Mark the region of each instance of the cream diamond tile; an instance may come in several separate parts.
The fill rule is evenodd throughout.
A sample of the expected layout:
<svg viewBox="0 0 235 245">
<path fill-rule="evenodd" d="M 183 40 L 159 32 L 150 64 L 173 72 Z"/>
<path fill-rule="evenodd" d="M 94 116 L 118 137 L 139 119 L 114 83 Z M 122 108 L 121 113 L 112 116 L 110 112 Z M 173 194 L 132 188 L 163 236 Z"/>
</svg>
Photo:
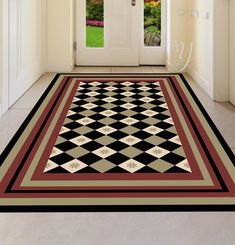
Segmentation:
<svg viewBox="0 0 235 245">
<path fill-rule="evenodd" d="M 169 151 L 157 146 L 156 147 L 149 149 L 151 150 L 146 151 L 147 153 L 157 158 L 161 158 L 169 153 Z"/>
<path fill-rule="evenodd" d="M 158 92 L 157 91 L 156 95 L 163 96 L 164 96 L 162 91 Z"/>
<path fill-rule="evenodd" d="M 93 97 L 99 95 L 99 93 L 94 91 L 87 93 L 86 95 Z"/>
<path fill-rule="evenodd" d="M 138 122 L 139 122 L 139 121 L 131 117 L 128 117 L 120 121 L 121 122 L 128 125 L 132 125 Z"/>
<path fill-rule="evenodd" d="M 90 110 L 99 106 L 93 103 L 88 103 L 80 106 L 86 109 Z"/>
<path fill-rule="evenodd" d="M 58 155 L 64 152 L 55 147 L 53 147 L 50 157 L 50 158 Z"/>
<path fill-rule="evenodd" d="M 72 101 L 72 102 L 76 102 L 81 100 L 81 99 L 75 96 Z"/>
<path fill-rule="evenodd" d="M 160 113 L 157 112 L 152 110 L 146 110 L 140 113 L 144 115 L 146 116 L 151 117 L 152 117 Z"/>
<path fill-rule="evenodd" d="M 81 119 L 76 121 L 77 122 L 80 124 L 85 126 L 90 124 L 96 121 L 88 117 L 85 117 Z"/>
<path fill-rule="evenodd" d="M 144 97 L 139 100 L 142 101 L 146 103 L 148 103 L 154 101 L 154 99 L 149 97 Z"/>
<path fill-rule="evenodd" d="M 104 173 L 115 167 L 116 167 L 116 165 L 110 162 L 105 159 L 103 159 L 89 166 L 101 173 Z"/>
<path fill-rule="evenodd" d="M 116 153 L 117 152 L 112 149 L 108 147 L 104 146 L 105 147 L 102 147 L 94 151 L 93 152 L 93 153 L 102 158 L 103 158 L 103 159 L 108 157 Z"/>
<path fill-rule="evenodd" d="M 122 142 L 130 146 L 134 145 L 141 141 L 142 140 L 134 136 L 130 135 L 120 140 Z"/>
<path fill-rule="evenodd" d="M 76 114 L 76 112 L 69 110 L 67 114 L 67 117 L 71 116 L 75 114 Z"/>
<path fill-rule="evenodd" d="M 49 160 L 46 165 L 44 170 L 43 173 L 49 172 L 49 171 L 58 167 L 60 165 L 58 165 L 52 161 L 50 160 Z"/>
<path fill-rule="evenodd" d="M 74 173 L 83 169 L 88 166 L 88 165 L 76 159 L 75 159 L 71 161 L 60 166 L 69 172 L 72 173 Z"/>
<path fill-rule="evenodd" d="M 122 83 L 122 85 L 126 86 L 130 86 L 135 84 L 129 81 L 125 81 L 127 82 Z"/>
<path fill-rule="evenodd" d="M 110 110 L 106 110 L 100 113 L 101 114 L 105 116 L 110 117 L 117 114 L 117 112 Z"/>
<path fill-rule="evenodd" d="M 105 135 L 108 135 L 116 131 L 117 130 L 109 126 L 105 126 L 96 130 L 97 131 Z"/>
<path fill-rule="evenodd" d="M 150 126 L 146 128 L 142 131 L 144 131 L 151 134 L 155 135 L 163 131 L 164 131 L 164 130 L 155 126 Z"/>
<path fill-rule="evenodd" d="M 89 85 L 94 86 L 98 86 L 103 84 L 97 81 L 93 81 L 95 82 L 90 82 Z"/>
<path fill-rule="evenodd" d="M 128 96 L 129 97 L 134 95 L 134 93 L 132 92 L 127 91 L 127 92 L 120 93 L 122 94 L 120 95 Z"/>
<path fill-rule="evenodd" d="M 176 144 L 181 145 L 183 144 L 181 142 L 179 136 L 176 136 L 168 140 Z"/>
<path fill-rule="evenodd" d="M 161 85 L 159 84 L 161 83 L 157 82 L 152 83 L 158 87 Z"/>
<path fill-rule="evenodd" d="M 62 127 L 59 134 L 62 134 L 70 131 L 71 130 L 63 126 Z"/>
<path fill-rule="evenodd" d="M 168 123 L 172 125 L 174 125 L 174 122 L 172 118 L 171 117 L 169 118 L 164 120 L 164 122 Z"/>
<path fill-rule="evenodd" d="M 112 97 L 108 97 L 103 99 L 102 100 L 108 103 L 111 103 L 118 100 Z"/>
<path fill-rule="evenodd" d="M 79 86 L 83 86 L 87 84 L 86 82 L 81 82 L 83 81 L 79 82 Z"/>
<path fill-rule="evenodd" d="M 160 107 L 167 109 L 169 109 L 167 103 L 163 103 L 165 104 L 161 104 Z"/>
<path fill-rule="evenodd" d="M 85 88 L 80 85 L 77 89 L 77 91 L 81 91 L 85 89 Z"/>
<path fill-rule="evenodd" d="M 87 143 L 92 141 L 92 140 L 82 135 L 80 136 L 75 138 L 69 141 L 71 142 L 78 146 L 81 146 Z"/>
<path fill-rule="evenodd" d="M 129 110 L 134 108 L 137 107 L 137 106 L 131 103 L 126 103 L 120 106 L 122 107 Z"/>
<path fill-rule="evenodd" d="M 110 91 L 114 91 L 118 89 L 119 88 L 113 86 L 109 86 L 103 89 Z"/>
<path fill-rule="evenodd" d="M 187 171 L 188 172 L 192 173 L 192 171 L 187 159 L 185 159 L 185 160 L 181 162 L 176 165 L 177 167 Z"/>
<path fill-rule="evenodd" d="M 145 167 L 145 165 L 133 159 L 131 159 L 119 165 L 119 167 L 120 167 L 131 173 L 133 173 L 139 170 L 144 167 Z"/>
<path fill-rule="evenodd" d="M 148 165 L 148 167 L 149 167 L 161 173 L 163 173 L 172 168 L 173 167 L 175 166 L 167 162 L 160 159 L 157 160 Z"/>
<path fill-rule="evenodd" d="M 143 91 L 147 91 L 151 90 L 151 88 L 146 86 L 142 86 L 138 88 L 139 90 Z"/>
</svg>

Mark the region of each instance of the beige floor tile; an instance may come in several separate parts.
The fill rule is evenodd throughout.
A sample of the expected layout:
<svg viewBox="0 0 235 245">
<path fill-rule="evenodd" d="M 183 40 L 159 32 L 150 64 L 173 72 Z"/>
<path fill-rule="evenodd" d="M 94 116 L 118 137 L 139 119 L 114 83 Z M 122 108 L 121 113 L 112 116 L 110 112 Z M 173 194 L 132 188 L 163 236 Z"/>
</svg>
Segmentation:
<svg viewBox="0 0 235 245">
<path fill-rule="evenodd" d="M 141 73 L 145 71 L 140 67 L 112 67 L 112 73 Z"/>
<path fill-rule="evenodd" d="M 78 73 L 111 73 L 112 68 L 110 67 L 75 67 L 73 71 L 71 72 Z"/>
<path fill-rule="evenodd" d="M 0 119 L 0 155 L 2 152 L 13 137 L 29 113 L 30 113 L 31 109 L 11 109 L 2 117 Z"/>
<path fill-rule="evenodd" d="M 151 69 L 152 67 L 152 72 L 157 73 L 168 73 L 168 72 L 165 66 L 152 66 Z"/>
<path fill-rule="evenodd" d="M 0 240 L 2 245 L 76 245 L 135 245 L 209 245 L 230 245 L 234 244 L 235 213 L 86 213 L 58 214 L 0 214 Z"/>
<path fill-rule="evenodd" d="M 36 103 L 42 95 L 43 93 L 51 82 L 54 77 L 57 74 L 55 73 L 47 73 L 41 77 L 23 96 L 11 107 L 15 109 L 20 108 L 33 108 Z"/>
</svg>

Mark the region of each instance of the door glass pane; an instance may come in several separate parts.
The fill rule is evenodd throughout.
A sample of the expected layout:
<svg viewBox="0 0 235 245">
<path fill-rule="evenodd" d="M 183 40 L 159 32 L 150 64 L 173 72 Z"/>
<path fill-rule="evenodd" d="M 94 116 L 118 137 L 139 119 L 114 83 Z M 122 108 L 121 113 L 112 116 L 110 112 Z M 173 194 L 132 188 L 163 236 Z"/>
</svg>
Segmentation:
<svg viewBox="0 0 235 245">
<path fill-rule="evenodd" d="M 161 46 L 161 0 L 144 0 L 144 45 L 147 46 L 152 47 L 157 46 Z"/>
<path fill-rule="evenodd" d="M 86 0 L 86 47 L 91 48 L 103 48 L 104 46 L 104 0 Z"/>
</svg>

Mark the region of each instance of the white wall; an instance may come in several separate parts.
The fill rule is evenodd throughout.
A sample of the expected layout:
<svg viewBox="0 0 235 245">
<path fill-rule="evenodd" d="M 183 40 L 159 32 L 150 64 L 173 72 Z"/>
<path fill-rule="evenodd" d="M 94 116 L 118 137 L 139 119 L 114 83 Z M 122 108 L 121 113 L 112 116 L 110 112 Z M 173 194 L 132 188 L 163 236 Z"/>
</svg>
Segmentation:
<svg viewBox="0 0 235 245">
<path fill-rule="evenodd" d="M 75 63 L 73 47 L 74 39 L 74 0 L 47 0 L 47 60 L 46 58 L 47 66 L 47 71 L 60 72 L 68 72 L 72 70 Z"/>
<path fill-rule="evenodd" d="M 1 104 L 2 90 L 3 74 L 3 26 L 2 9 L 2 1 L 0 1 L 0 106 Z M 0 117 L 1 115 L 1 105 L 0 107 Z"/>
<path fill-rule="evenodd" d="M 9 106 L 11 106 L 15 103 L 17 99 L 21 97 L 45 71 L 45 22 L 45 0 L 9 0 L 9 11 L 10 15 L 9 20 Z"/>
<path fill-rule="evenodd" d="M 168 0 L 167 5 L 168 12 L 167 14 L 168 18 L 167 29 L 167 59 L 166 63 L 169 71 L 173 72 L 177 71 L 177 70 L 180 66 L 176 50 L 176 44 L 180 41 L 182 41 L 187 44 L 188 42 L 188 36 L 187 32 L 188 22 L 188 14 L 187 16 L 188 2 L 190 0 Z"/>
<path fill-rule="evenodd" d="M 189 40 L 194 42 L 194 46 L 193 54 L 192 56 L 188 71 L 190 74 L 211 97 L 213 97 L 213 0 L 190 0 L 189 3 L 189 20 L 188 18 L 189 26 L 188 30 L 189 36 Z"/>
<path fill-rule="evenodd" d="M 217 101 L 228 101 L 228 0 L 188 0 L 189 18 L 189 27 L 188 31 L 189 35 L 189 41 L 193 41 L 194 45 L 194 49 L 191 61 L 188 70 L 189 74 L 193 77 L 208 94 L 213 99 Z"/>
<path fill-rule="evenodd" d="M 230 39 L 229 40 L 229 49 L 230 47 L 229 54 L 230 52 L 229 59 L 229 94 L 230 100 L 233 105 L 235 105 L 235 13 L 235 0 L 230 0 L 229 7 L 229 23 L 230 21 L 229 29 L 229 34 Z"/>
</svg>

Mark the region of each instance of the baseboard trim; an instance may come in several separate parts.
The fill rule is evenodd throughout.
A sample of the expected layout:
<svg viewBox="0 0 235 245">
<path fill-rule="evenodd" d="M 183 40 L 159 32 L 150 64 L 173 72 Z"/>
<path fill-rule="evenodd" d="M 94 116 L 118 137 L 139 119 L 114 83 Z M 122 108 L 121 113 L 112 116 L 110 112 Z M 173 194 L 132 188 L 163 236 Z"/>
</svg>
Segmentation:
<svg viewBox="0 0 235 245">
<path fill-rule="evenodd" d="M 46 67 L 46 72 L 71 72 L 74 68 L 74 64 L 47 64 Z"/>
<path fill-rule="evenodd" d="M 188 67 L 187 71 L 189 75 L 193 78 L 195 82 L 197 82 L 200 87 L 207 93 L 210 98 L 214 99 L 213 91 L 210 89 L 210 85 L 208 80 L 204 78 L 196 71 L 190 67 Z"/>
</svg>

